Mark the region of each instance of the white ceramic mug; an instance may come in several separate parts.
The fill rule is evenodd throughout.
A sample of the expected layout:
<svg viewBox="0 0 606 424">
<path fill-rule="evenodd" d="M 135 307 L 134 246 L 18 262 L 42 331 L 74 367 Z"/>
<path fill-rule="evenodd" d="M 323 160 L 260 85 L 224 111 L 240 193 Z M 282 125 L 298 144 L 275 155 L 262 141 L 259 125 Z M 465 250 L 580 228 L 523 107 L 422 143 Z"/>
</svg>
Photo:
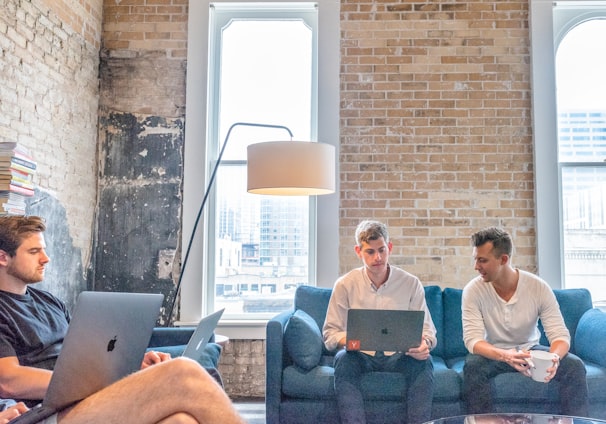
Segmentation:
<svg viewBox="0 0 606 424">
<path fill-rule="evenodd" d="M 556 356 L 554 354 L 546 351 L 538 350 L 530 350 L 531 357 L 530 370 L 532 379 L 536 381 L 546 383 L 545 379 L 548 375 L 547 369 L 552 367 L 554 364 L 553 360 Z"/>
</svg>

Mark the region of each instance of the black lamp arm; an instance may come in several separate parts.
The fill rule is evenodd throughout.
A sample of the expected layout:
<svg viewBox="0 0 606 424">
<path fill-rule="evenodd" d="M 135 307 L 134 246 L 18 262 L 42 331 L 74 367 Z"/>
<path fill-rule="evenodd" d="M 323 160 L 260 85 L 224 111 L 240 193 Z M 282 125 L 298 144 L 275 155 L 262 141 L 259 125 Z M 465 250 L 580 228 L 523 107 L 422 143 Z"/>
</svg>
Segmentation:
<svg viewBox="0 0 606 424">
<path fill-rule="evenodd" d="M 264 124 L 244 122 L 236 122 L 230 126 L 222 145 L 214 167 L 211 174 L 199 209 L 197 214 L 189 241 L 181 264 L 181 268 L 177 284 L 174 291 L 174 294 L 169 311 L 166 322 L 167 327 L 171 325 L 173 321 L 173 315 L 174 309 L 180 290 L 184 273 L 189 257 L 193 241 L 205 206 L 213 184 L 227 144 L 231 133 L 234 128 L 238 126 L 243 126 L 269 128 L 282 129 L 286 130 L 292 139 L 293 135 L 290 129 L 285 126 L 280 125 Z"/>
</svg>

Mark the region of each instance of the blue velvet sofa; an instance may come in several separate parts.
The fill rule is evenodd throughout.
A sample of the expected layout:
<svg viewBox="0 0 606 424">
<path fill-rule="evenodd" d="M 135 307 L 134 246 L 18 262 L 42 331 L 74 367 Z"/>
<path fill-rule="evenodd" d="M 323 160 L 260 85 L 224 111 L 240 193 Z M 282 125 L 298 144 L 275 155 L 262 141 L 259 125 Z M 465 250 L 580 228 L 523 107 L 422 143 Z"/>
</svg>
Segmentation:
<svg viewBox="0 0 606 424">
<path fill-rule="evenodd" d="M 266 413 L 268 424 L 285 423 L 339 423 L 333 385 L 333 352 L 327 352 L 323 345 L 320 332 L 324 321 L 331 289 L 306 286 L 300 286 L 296 292 L 292 310 L 281 313 L 268 322 L 266 329 Z M 461 299 L 462 290 L 429 286 L 425 288 L 427 303 L 437 329 L 438 344 L 432 352 L 435 381 L 435 390 L 433 398 L 432 419 L 465 413 L 462 399 L 462 374 L 464 361 L 467 351 L 462 340 Z M 606 419 L 606 313 L 592 307 L 592 301 L 589 291 L 582 289 L 555 290 L 567 326 L 572 336 L 571 351 L 583 359 L 586 365 L 590 400 L 590 417 Z M 492 383 L 496 412 L 531 412 L 555 414 L 559 412 L 558 383 L 540 383 L 515 372 L 495 377 Z M 366 375 L 361 383 L 365 400 L 368 422 L 402 422 L 406 406 L 401 400 L 405 387 L 405 382 L 394 373 L 373 372 Z M 542 343 L 547 344 L 544 334 Z"/>
</svg>

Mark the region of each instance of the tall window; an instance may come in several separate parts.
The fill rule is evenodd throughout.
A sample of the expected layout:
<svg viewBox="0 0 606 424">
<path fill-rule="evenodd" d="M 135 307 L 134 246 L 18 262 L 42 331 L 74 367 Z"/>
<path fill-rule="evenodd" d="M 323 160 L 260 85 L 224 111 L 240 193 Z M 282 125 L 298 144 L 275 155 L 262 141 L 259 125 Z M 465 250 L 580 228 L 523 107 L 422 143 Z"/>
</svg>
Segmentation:
<svg viewBox="0 0 606 424">
<path fill-rule="evenodd" d="M 562 221 L 565 287 L 584 287 L 589 288 L 595 301 L 606 301 L 606 285 L 603 280 L 606 275 L 606 80 L 606 57 L 603 53 L 606 36 L 606 19 L 594 17 L 589 19 L 583 17 L 564 33 L 556 48 L 556 74 L 558 129 L 558 159 L 561 176 Z"/>
<path fill-rule="evenodd" d="M 606 167 L 606 102 L 606 85 L 603 76 L 606 69 L 603 52 L 603 41 L 606 34 L 606 5 L 600 0 L 555 1 L 531 0 L 530 5 L 532 57 L 533 116 L 537 225 L 537 252 L 539 273 L 555 288 L 583 287 L 590 290 L 595 304 L 606 305 L 606 286 L 602 283 L 606 272 L 606 205 L 605 201 Z"/>
<path fill-rule="evenodd" d="M 234 3 L 227 0 L 188 0 L 188 38 L 184 159 L 182 248 L 185 253 L 191 245 L 188 263 L 182 270 L 183 281 L 178 304 L 178 325 L 191 325 L 197 323 L 201 317 L 217 309 L 218 302 L 213 268 L 217 263 L 235 265 L 256 263 L 261 249 L 245 242 L 235 251 L 226 249 L 218 250 L 215 241 L 218 222 L 217 207 L 220 201 L 215 197 L 205 205 L 202 223 L 196 227 L 206 184 L 217 156 L 217 150 L 225 135 L 225 129 L 236 121 L 244 120 L 288 126 L 297 140 L 306 138 L 332 144 L 339 151 L 339 93 L 340 2 L 319 2 L 314 5 L 293 0 L 265 0 L 261 3 L 249 2 Z M 282 118 L 281 110 L 270 116 L 257 116 L 269 93 L 265 88 L 254 102 L 247 101 L 245 112 L 255 115 L 226 117 L 220 115 L 220 84 L 217 66 L 219 35 L 213 28 L 223 28 L 229 30 L 230 26 L 219 26 L 216 12 L 231 7 L 234 13 L 242 5 L 248 6 L 248 13 L 260 6 L 259 12 L 271 12 L 272 16 L 263 16 L 261 20 L 277 22 L 288 12 L 287 21 L 304 22 L 311 32 L 312 79 L 309 93 L 298 98 L 287 99 L 282 109 L 297 113 L 299 102 L 308 102 L 310 111 L 300 114 L 310 120 L 305 128 L 297 122 Z M 339 222 L 339 197 L 337 193 L 308 199 L 307 207 L 310 215 L 307 244 L 300 243 L 307 251 L 309 264 L 308 283 L 324 287 L 331 287 L 338 276 Z M 233 339 L 265 338 L 266 322 L 262 315 L 271 316 L 273 311 L 224 315 L 217 330 Z M 260 128 L 235 127 L 230 138 L 228 146 L 288 137 L 288 133 Z M 261 288 L 259 279 L 251 278 L 236 289 L 223 287 L 223 300 L 237 303 L 236 294 L 240 291 L 248 293 L 272 290 Z M 291 59 L 275 49 L 272 55 L 254 56 L 242 66 L 246 72 L 261 59 L 280 66 Z M 228 152 L 228 160 L 221 168 L 240 169 L 245 156 L 237 157 Z M 251 79 L 251 73 L 245 72 L 249 87 L 262 83 Z M 247 194 L 243 189 L 234 195 L 238 200 Z M 217 186 L 223 183 L 218 179 L 213 195 L 220 194 Z M 249 17 L 234 16 L 233 24 L 240 20 Z M 232 224 L 224 220 L 226 230 Z M 242 231 L 245 220 L 239 220 Z M 223 208 L 226 216 L 232 213 Z M 243 91 L 241 101 L 246 102 Z M 286 202 L 293 199 L 282 197 Z"/>
<path fill-rule="evenodd" d="M 216 309 L 226 307 L 226 318 L 262 318 L 271 316 L 291 306 L 295 288 L 299 285 L 313 283 L 315 278 L 315 197 L 255 196 L 246 192 L 246 148 L 250 143 L 291 139 L 286 130 L 236 124 L 245 123 L 280 125 L 288 127 L 299 141 L 317 139 L 317 7 L 312 3 L 217 3 L 211 6 L 208 128 L 209 138 L 207 155 L 210 170 L 215 166 L 217 155 L 230 128 L 234 124 L 220 164 L 210 204 L 207 263 L 215 265 L 207 267 L 207 294 Z"/>
</svg>

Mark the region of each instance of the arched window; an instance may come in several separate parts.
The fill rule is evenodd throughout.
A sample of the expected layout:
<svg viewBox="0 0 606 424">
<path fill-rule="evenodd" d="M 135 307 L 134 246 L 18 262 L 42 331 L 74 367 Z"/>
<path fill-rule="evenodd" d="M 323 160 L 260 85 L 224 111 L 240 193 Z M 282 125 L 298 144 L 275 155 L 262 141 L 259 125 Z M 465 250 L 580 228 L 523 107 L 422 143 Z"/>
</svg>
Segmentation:
<svg viewBox="0 0 606 424">
<path fill-rule="evenodd" d="M 565 287 L 585 287 L 591 290 L 594 300 L 606 300 L 606 285 L 604 279 L 606 272 L 606 81 L 606 48 L 604 43 L 606 39 L 606 18 L 586 18 L 572 27 L 559 39 L 556 33 L 556 91 L 558 122 L 558 158 L 561 180 L 561 191 L 564 277 Z"/>
<path fill-rule="evenodd" d="M 606 50 L 604 43 L 606 36 L 606 3 L 596 1 L 578 1 L 554 2 L 532 1 L 531 16 L 533 64 L 533 109 L 534 113 L 538 252 L 540 274 L 554 287 L 584 287 L 590 289 L 594 301 L 606 301 L 606 285 L 603 281 L 606 274 L 606 78 Z"/>
</svg>

